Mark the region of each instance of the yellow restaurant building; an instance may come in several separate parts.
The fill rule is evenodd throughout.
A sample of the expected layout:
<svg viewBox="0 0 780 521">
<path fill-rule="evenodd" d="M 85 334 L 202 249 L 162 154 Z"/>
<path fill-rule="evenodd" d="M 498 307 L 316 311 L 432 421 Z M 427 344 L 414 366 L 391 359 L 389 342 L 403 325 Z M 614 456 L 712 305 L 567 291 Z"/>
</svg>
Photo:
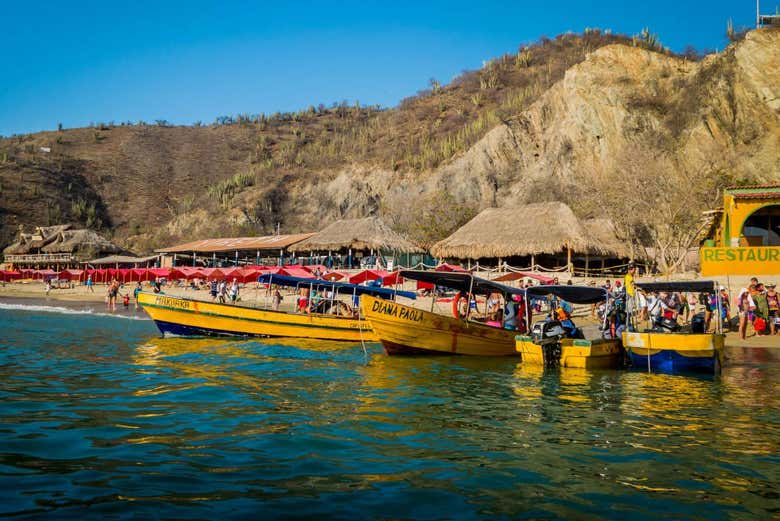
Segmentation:
<svg viewBox="0 0 780 521">
<path fill-rule="evenodd" d="M 724 191 L 722 211 L 713 227 L 713 236 L 706 241 L 700 252 L 701 260 L 701 271 L 703 276 L 739 275 L 769 275 L 780 274 L 780 185 L 756 185 L 754 186 L 730 187 Z"/>
</svg>

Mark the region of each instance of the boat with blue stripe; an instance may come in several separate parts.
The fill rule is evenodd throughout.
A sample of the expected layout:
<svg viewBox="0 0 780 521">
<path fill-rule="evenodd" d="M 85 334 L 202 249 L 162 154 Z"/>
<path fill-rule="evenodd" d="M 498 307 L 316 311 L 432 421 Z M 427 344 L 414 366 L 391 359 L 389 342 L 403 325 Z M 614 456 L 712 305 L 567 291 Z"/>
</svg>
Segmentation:
<svg viewBox="0 0 780 521">
<path fill-rule="evenodd" d="M 719 307 L 712 313 L 716 325 L 715 332 L 711 333 L 696 330 L 696 326 L 690 325 L 675 331 L 670 331 L 658 326 L 644 331 L 624 331 L 622 335 L 623 344 L 633 368 L 654 372 L 669 373 L 702 372 L 711 374 L 718 371 L 723 359 L 725 336 L 722 331 L 720 299 L 716 299 Z M 636 283 L 637 288 L 646 292 L 688 292 L 717 294 L 715 281 L 680 281 L 670 282 Z"/>
</svg>

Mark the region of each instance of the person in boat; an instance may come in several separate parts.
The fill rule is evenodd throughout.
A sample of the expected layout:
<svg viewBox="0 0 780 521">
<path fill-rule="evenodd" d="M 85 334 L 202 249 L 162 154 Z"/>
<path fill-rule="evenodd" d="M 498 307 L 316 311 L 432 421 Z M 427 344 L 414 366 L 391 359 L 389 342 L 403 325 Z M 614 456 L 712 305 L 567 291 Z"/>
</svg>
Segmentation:
<svg viewBox="0 0 780 521">
<path fill-rule="evenodd" d="M 654 291 L 652 295 L 648 297 L 648 312 L 650 319 L 650 324 L 652 328 L 660 324 L 662 318 L 665 310 L 669 310 L 669 309 L 665 301 L 665 294 L 659 293 L 658 291 Z"/>
<path fill-rule="evenodd" d="M 572 308 L 571 304 L 562 299 L 557 302 L 557 306 L 554 308 L 553 317 L 561 323 L 561 325 L 566 332 L 568 338 L 581 338 L 581 333 L 571 318 Z"/>
<path fill-rule="evenodd" d="M 510 330 L 516 330 L 518 325 L 518 302 L 521 296 L 517 295 L 512 295 L 512 297 L 506 301 L 504 312 L 504 328 Z"/>
<path fill-rule="evenodd" d="M 492 317 L 496 317 L 501 310 L 501 296 L 497 293 L 491 293 L 488 298 L 486 304 L 486 313 L 490 320 L 496 320 Z"/>
<path fill-rule="evenodd" d="M 501 297 L 496 293 L 492 293 L 486 302 L 486 325 L 499 328 L 502 327 L 503 317 L 503 308 L 501 304 Z"/>
<path fill-rule="evenodd" d="M 275 311 L 279 311 L 279 308 L 283 298 L 279 289 L 278 286 L 274 288 L 272 299 L 272 309 Z"/>
<path fill-rule="evenodd" d="M 309 288 L 301 287 L 298 292 L 297 303 L 297 308 L 300 313 L 306 313 L 309 308 Z"/>
<path fill-rule="evenodd" d="M 766 293 L 766 297 L 768 305 L 768 319 L 770 330 L 770 334 L 774 335 L 778 333 L 778 318 L 780 318 L 780 296 L 775 289 L 776 285 L 773 283 L 767 283 L 766 286 L 767 290 Z"/>
<path fill-rule="evenodd" d="M 694 292 L 690 292 L 685 295 L 685 299 L 687 303 L 687 312 L 685 318 L 686 323 L 691 320 L 692 316 L 696 314 L 696 308 L 699 301 L 696 294 Z"/>
</svg>

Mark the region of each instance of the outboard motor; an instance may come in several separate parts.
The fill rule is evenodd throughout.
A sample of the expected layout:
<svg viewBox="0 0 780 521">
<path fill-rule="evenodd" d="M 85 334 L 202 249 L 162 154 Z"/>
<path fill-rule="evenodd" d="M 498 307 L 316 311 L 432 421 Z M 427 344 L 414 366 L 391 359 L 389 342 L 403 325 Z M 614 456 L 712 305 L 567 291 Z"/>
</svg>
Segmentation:
<svg viewBox="0 0 780 521">
<path fill-rule="evenodd" d="M 566 336 L 566 331 L 561 324 L 559 320 L 547 320 L 537 322 L 533 325 L 531 333 L 534 343 L 541 345 L 556 343 L 562 338 Z"/>
<path fill-rule="evenodd" d="M 676 319 L 665 316 L 660 316 L 655 321 L 655 329 L 664 332 L 670 333 L 678 331 L 680 328 L 680 326 Z"/>
<path fill-rule="evenodd" d="M 705 318 L 703 313 L 696 313 L 691 319 L 691 332 L 695 334 L 701 334 L 705 333 Z"/>
<path fill-rule="evenodd" d="M 534 343 L 541 346 L 545 365 L 558 365 L 560 361 L 561 351 L 560 340 L 567 336 L 565 328 L 561 325 L 560 321 L 548 319 L 534 324 L 532 328 L 531 335 Z"/>
</svg>

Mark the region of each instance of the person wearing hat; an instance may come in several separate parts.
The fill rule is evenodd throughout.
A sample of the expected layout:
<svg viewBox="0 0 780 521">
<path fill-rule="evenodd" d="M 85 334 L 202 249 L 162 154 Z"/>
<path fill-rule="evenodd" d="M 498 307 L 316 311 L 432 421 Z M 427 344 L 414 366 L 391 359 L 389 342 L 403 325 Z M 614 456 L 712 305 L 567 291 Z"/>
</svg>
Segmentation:
<svg viewBox="0 0 780 521">
<path fill-rule="evenodd" d="M 636 289 L 634 283 L 634 279 L 636 268 L 632 261 L 628 266 L 628 270 L 624 280 L 624 286 L 626 294 L 626 305 L 627 321 L 629 325 L 629 330 L 633 330 L 633 325 L 634 323 L 633 316 L 636 311 Z"/>
<path fill-rule="evenodd" d="M 766 294 L 766 298 L 768 306 L 768 319 L 770 327 L 770 334 L 774 335 L 778 333 L 778 327 L 776 323 L 780 314 L 780 295 L 777 294 L 775 290 L 776 285 L 773 283 L 767 283 L 766 286 L 767 289 Z"/>
<path fill-rule="evenodd" d="M 752 295 L 753 284 L 748 288 L 742 288 L 739 293 L 737 299 L 739 322 L 738 330 L 740 339 L 744 340 L 746 339 L 747 323 L 752 320 L 752 315 L 755 309 L 755 304 Z"/>
<path fill-rule="evenodd" d="M 766 323 L 769 319 L 769 303 L 766 297 L 766 291 L 762 282 L 759 282 L 756 286 L 756 291 L 753 296 L 753 300 L 756 304 L 756 318 L 764 319 L 759 322 L 754 319 L 753 322 L 753 326 L 756 331 L 756 334 L 763 335 L 766 331 Z M 763 323 L 764 327 L 757 325 Z"/>
</svg>

